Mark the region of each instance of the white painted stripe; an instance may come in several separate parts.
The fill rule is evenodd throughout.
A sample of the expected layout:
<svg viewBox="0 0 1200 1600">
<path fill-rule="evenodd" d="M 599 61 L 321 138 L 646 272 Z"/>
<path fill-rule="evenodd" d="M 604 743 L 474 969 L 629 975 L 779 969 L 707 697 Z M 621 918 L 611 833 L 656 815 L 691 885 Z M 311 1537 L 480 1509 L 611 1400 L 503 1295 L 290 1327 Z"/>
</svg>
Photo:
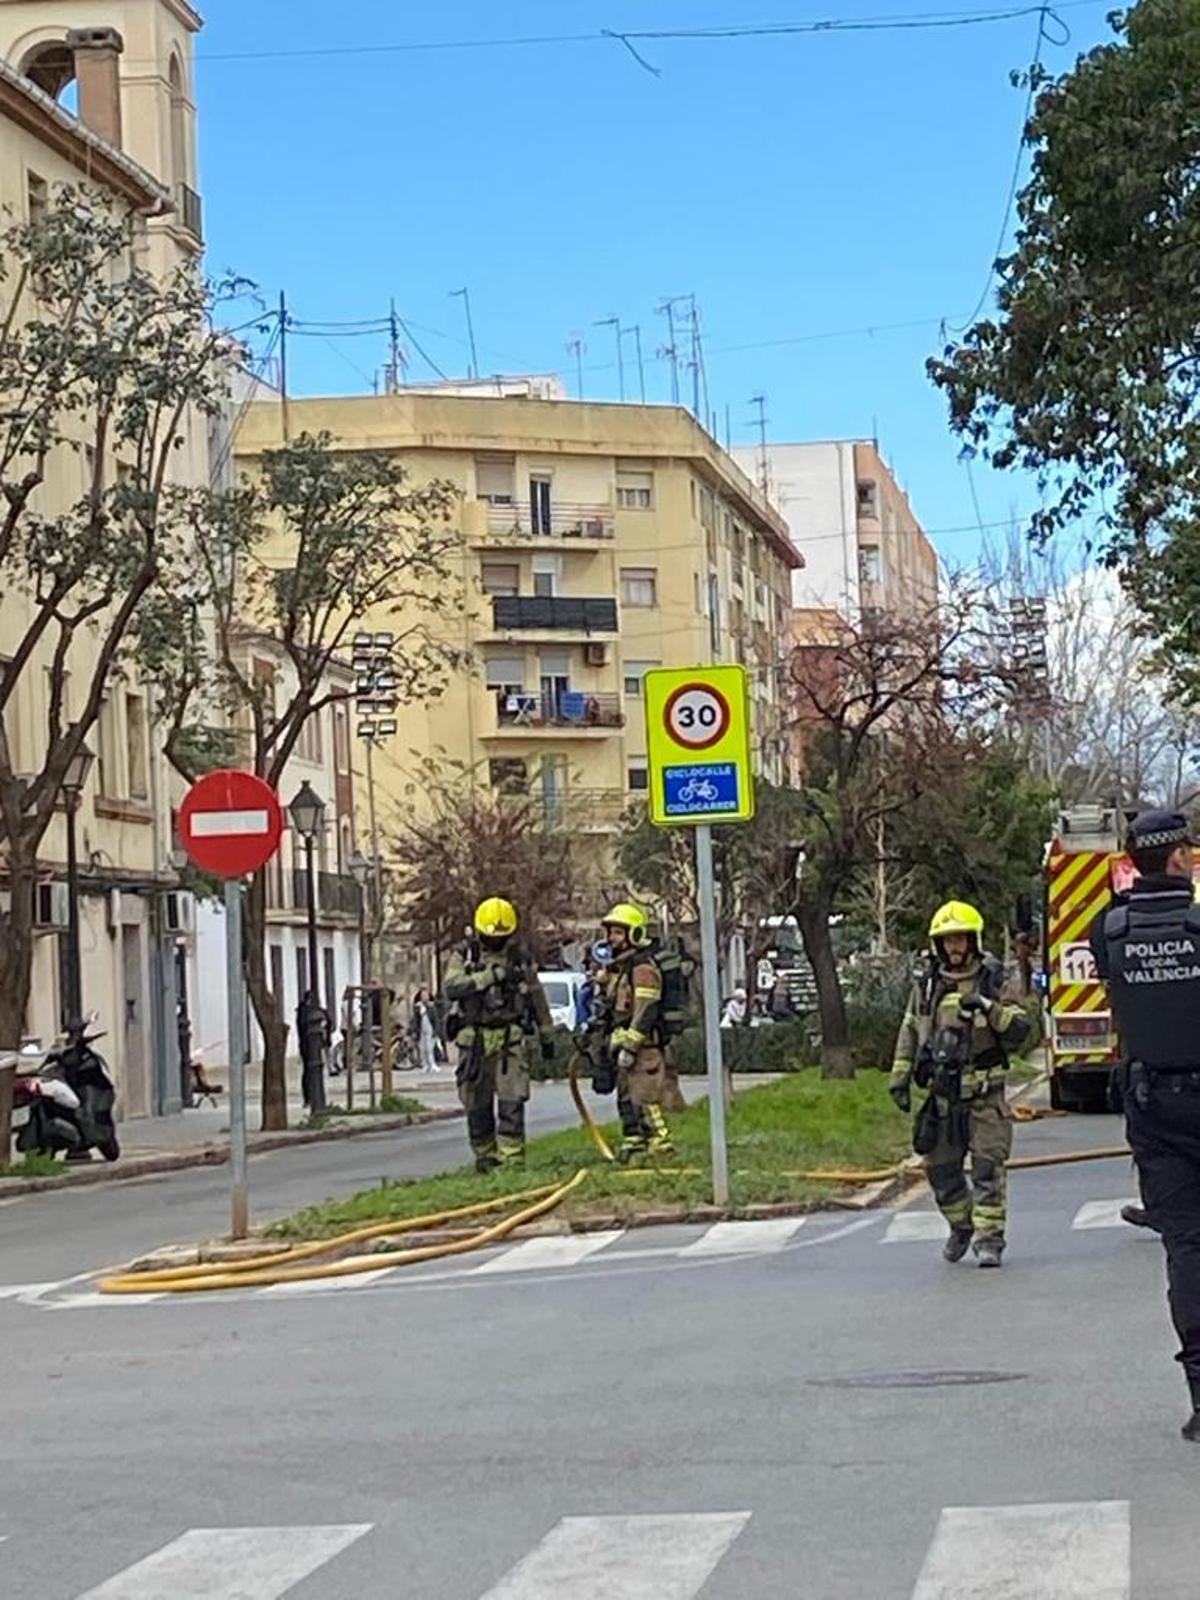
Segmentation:
<svg viewBox="0 0 1200 1600">
<path fill-rule="evenodd" d="M 1130 1511 L 1128 1501 L 1021 1505 L 944 1509 L 911 1600 L 1071 1600 L 1131 1600 Z"/>
<path fill-rule="evenodd" d="M 621 1238 L 624 1230 L 608 1230 L 581 1234 L 536 1238 L 525 1241 L 471 1271 L 471 1276 L 571 1267 Z"/>
<path fill-rule="evenodd" d="M 1141 1203 L 1130 1198 L 1087 1202 L 1079 1208 L 1072 1222 L 1072 1228 L 1078 1230 L 1121 1227 L 1133 1232 L 1132 1228 L 1121 1219 L 1120 1211 L 1123 1206 Z"/>
<path fill-rule="evenodd" d="M 722 1222 L 714 1224 L 702 1235 L 678 1253 L 684 1258 L 700 1256 L 767 1252 L 781 1249 L 807 1220 L 804 1216 L 737 1222 Z"/>
<path fill-rule="evenodd" d="M 398 1269 L 392 1267 L 386 1267 L 374 1271 L 334 1278 L 287 1282 L 262 1288 L 257 1291 L 258 1297 L 314 1294 L 350 1290 L 363 1287 L 389 1275 Z"/>
<path fill-rule="evenodd" d="M 197 1600 L 279 1600 L 286 1592 L 370 1531 L 371 1524 L 336 1526 L 226 1529 L 194 1529 L 82 1596 L 78 1600 Z"/>
<path fill-rule="evenodd" d="M 19 1299 L 30 1297 L 35 1297 L 59 1287 L 61 1283 L 68 1280 L 56 1280 L 54 1281 L 0 1286 L 0 1300 Z"/>
<path fill-rule="evenodd" d="M 894 1214 L 881 1243 L 887 1244 L 944 1239 L 948 1233 L 948 1225 L 938 1212 L 914 1211 Z"/>
<path fill-rule="evenodd" d="M 60 1301 L 51 1303 L 51 1310 L 142 1305 L 171 1298 L 166 1292 L 119 1295 L 102 1294 L 98 1291 L 90 1291 L 69 1296 Z"/>
<path fill-rule="evenodd" d="M 564 1517 L 543 1541 L 485 1596 L 485 1600 L 577 1600 L 693 1600 L 750 1517 L 749 1512 L 715 1514 Z"/>
<path fill-rule="evenodd" d="M 270 819 L 267 811 L 259 809 L 241 810 L 194 812 L 189 819 L 188 830 L 192 837 L 217 837 L 235 835 L 266 835 L 270 828 Z"/>
</svg>

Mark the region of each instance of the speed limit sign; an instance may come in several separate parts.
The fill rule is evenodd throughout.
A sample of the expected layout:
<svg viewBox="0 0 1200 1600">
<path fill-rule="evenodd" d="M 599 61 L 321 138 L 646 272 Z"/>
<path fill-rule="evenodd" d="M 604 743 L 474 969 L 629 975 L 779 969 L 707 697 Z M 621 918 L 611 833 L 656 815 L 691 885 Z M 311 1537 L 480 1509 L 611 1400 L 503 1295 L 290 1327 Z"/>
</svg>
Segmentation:
<svg viewBox="0 0 1200 1600">
<path fill-rule="evenodd" d="M 679 669 L 653 669 L 644 676 L 650 815 L 655 823 L 700 825 L 705 823 L 746 821 L 754 814 L 753 783 L 750 763 L 747 676 L 744 666 L 733 664 Z"/>
<path fill-rule="evenodd" d="M 729 702 L 724 695 L 711 685 L 699 682 L 681 684 L 669 695 L 664 712 L 666 726 L 675 740 L 693 750 L 704 750 L 719 742 L 728 731 L 731 718 Z"/>
</svg>

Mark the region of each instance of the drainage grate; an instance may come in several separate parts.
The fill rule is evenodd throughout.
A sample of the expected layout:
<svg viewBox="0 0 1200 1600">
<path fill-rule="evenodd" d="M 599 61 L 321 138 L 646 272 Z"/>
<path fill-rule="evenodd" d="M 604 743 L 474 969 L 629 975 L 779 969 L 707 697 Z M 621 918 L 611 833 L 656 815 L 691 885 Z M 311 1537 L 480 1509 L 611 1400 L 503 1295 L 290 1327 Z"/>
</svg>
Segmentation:
<svg viewBox="0 0 1200 1600">
<path fill-rule="evenodd" d="M 924 1372 L 895 1371 L 853 1374 L 840 1377 L 807 1380 L 807 1386 L 837 1388 L 890 1389 L 927 1388 L 984 1385 L 1020 1381 L 1026 1378 L 1027 1374 L 977 1370 L 939 1370 Z"/>
</svg>

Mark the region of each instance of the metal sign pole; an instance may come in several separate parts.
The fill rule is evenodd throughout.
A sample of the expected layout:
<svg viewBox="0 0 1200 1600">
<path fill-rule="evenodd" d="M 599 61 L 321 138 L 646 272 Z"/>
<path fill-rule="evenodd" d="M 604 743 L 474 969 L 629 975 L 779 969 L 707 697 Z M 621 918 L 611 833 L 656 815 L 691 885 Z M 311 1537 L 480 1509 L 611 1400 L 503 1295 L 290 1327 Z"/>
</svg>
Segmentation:
<svg viewBox="0 0 1200 1600">
<path fill-rule="evenodd" d="M 720 1207 L 728 1204 L 729 1193 L 722 1050 L 720 1027 L 720 997 L 711 828 L 707 823 L 694 827 L 701 940 L 704 1025 L 712 1163 L 713 1202 Z"/>
<path fill-rule="evenodd" d="M 245 996 L 242 951 L 242 881 L 236 878 L 228 878 L 225 883 L 226 958 L 227 963 L 230 1139 L 230 1161 L 232 1185 L 232 1239 L 245 1239 L 248 1233 L 248 1206 L 245 1061 Z"/>
</svg>

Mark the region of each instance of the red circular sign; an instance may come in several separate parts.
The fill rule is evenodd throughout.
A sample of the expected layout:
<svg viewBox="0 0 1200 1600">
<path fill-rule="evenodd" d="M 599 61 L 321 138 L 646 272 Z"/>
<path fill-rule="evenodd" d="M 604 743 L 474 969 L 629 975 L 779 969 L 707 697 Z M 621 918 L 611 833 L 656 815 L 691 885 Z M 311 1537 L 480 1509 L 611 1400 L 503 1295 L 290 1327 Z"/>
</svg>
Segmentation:
<svg viewBox="0 0 1200 1600">
<path fill-rule="evenodd" d="M 667 732 L 674 742 L 691 750 L 704 750 L 718 743 L 728 731 L 731 719 L 730 707 L 724 695 L 710 684 L 697 681 L 679 685 L 666 700 L 663 710 L 663 720 Z"/>
<path fill-rule="evenodd" d="M 227 878 L 246 876 L 262 866 L 276 853 L 283 828 L 283 815 L 276 793 L 265 780 L 240 770 L 219 770 L 202 777 L 189 791 L 179 813 L 180 840 L 191 861 L 205 872 Z"/>
</svg>

